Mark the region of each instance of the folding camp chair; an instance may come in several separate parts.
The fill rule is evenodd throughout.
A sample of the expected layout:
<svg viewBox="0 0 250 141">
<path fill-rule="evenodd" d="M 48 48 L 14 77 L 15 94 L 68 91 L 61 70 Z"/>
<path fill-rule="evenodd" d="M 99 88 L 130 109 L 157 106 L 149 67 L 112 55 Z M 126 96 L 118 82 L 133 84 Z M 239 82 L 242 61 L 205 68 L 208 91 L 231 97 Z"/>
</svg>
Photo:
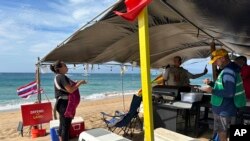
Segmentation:
<svg viewBox="0 0 250 141">
<path fill-rule="evenodd" d="M 124 135 L 129 134 L 130 131 L 130 133 L 131 137 L 133 133 L 135 128 L 139 126 L 142 131 L 142 122 L 139 117 L 138 112 L 139 114 L 139 109 L 142 99 L 142 97 L 135 95 L 133 95 L 133 98 L 130 107 L 129 111 L 127 113 L 123 113 L 118 111 L 116 111 L 114 115 L 110 115 L 103 112 L 101 112 L 102 116 L 103 116 L 102 118 L 106 124 L 109 130 L 113 132 L 117 129 L 119 128 L 120 129 L 118 133 L 119 134 L 122 130 L 124 133 Z"/>
<path fill-rule="evenodd" d="M 23 124 L 20 120 L 18 124 L 17 131 L 19 132 L 19 136 L 20 134 L 23 138 Z"/>
</svg>

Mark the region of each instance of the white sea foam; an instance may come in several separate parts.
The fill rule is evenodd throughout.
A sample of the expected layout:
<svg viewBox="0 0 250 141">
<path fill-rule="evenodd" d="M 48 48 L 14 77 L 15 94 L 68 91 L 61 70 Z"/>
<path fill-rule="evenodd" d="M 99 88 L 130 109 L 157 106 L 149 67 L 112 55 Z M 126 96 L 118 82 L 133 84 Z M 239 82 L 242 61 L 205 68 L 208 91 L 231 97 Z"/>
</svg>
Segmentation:
<svg viewBox="0 0 250 141">
<path fill-rule="evenodd" d="M 4 103 L 0 104 L 0 112 L 5 111 L 16 110 L 21 108 L 21 105 L 31 104 L 35 102 L 35 101 L 34 97 L 33 99 L 23 100 L 22 99 L 18 100 L 12 100 L 7 102 L 9 103 Z M 109 97 L 119 96 L 124 95 L 130 95 L 135 94 L 138 92 L 135 90 L 129 90 L 131 91 L 117 92 L 108 92 L 92 94 L 87 96 L 81 96 L 82 99 L 89 100 L 101 99 Z M 54 103 L 55 101 L 55 99 L 51 99 L 47 100 L 47 98 L 45 101 L 45 96 L 43 101 L 42 99 L 42 102 L 46 102 L 50 101 L 50 102 Z M 52 104 L 52 105 L 53 106 L 55 104 Z"/>
<path fill-rule="evenodd" d="M 15 110 L 21 108 L 21 105 L 26 104 L 30 104 L 35 102 L 24 102 L 22 103 L 16 103 L 2 104 L 0 106 L 0 111 L 4 111 Z"/>
<path fill-rule="evenodd" d="M 0 104 L 0 112 L 3 111 L 7 111 L 20 109 L 21 107 L 21 105 L 26 105 L 35 103 L 35 99 L 34 101 L 28 100 L 30 101 L 25 100 L 21 101 L 19 100 L 14 101 L 16 102 L 12 101 L 8 103 L 2 104 Z M 49 100 L 51 102 L 55 102 L 55 100 L 53 99 L 51 100 Z M 42 100 L 42 102 L 47 102 L 49 101 L 47 100 Z"/>
<path fill-rule="evenodd" d="M 120 92 L 109 92 L 101 93 L 93 94 L 88 96 L 82 97 L 85 99 L 90 100 L 94 99 L 92 100 L 96 99 L 100 99 L 108 97 L 112 97 L 122 95 L 130 95 L 135 94 L 138 92 L 136 91 L 133 90 L 129 91 L 125 91 L 124 93 Z"/>
</svg>

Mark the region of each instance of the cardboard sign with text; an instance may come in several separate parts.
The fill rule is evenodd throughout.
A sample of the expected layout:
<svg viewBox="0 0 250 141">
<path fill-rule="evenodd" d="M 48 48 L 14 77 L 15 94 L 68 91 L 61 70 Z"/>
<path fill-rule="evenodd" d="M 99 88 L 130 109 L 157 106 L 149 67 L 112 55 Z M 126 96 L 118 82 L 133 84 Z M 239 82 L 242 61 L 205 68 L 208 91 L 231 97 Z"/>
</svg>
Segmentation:
<svg viewBox="0 0 250 141">
<path fill-rule="evenodd" d="M 48 121 L 52 120 L 52 110 L 51 103 L 49 102 L 45 103 L 41 103 L 25 105 L 21 105 L 21 110 L 22 114 L 23 124 L 25 126 L 31 125 L 35 125 L 50 122 Z"/>
</svg>

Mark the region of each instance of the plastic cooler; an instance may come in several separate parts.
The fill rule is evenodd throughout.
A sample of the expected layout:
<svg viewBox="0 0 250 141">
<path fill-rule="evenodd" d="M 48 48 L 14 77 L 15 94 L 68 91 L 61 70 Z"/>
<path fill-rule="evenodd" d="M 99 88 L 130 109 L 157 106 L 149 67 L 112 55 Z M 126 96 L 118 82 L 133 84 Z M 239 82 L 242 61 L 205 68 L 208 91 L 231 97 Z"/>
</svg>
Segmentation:
<svg viewBox="0 0 250 141">
<path fill-rule="evenodd" d="M 72 123 L 70 129 L 70 138 L 74 138 L 79 136 L 81 132 L 83 132 L 85 130 L 85 126 L 84 121 L 82 117 L 75 117 L 72 121 Z M 59 120 L 51 120 L 50 123 L 50 130 L 51 140 L 54 141 L 59 141 L 58 132 L 59 124 Z"/>
<path fill-rule="evenodd" d="M 59 120 L 51 120 L 50 123 L 50 131 L 51 141 L 59 141 L 58 132 L 59 124 Z"/>
<path fill-rule="evenodd" d="M 112 132 L 107 130 L 107 129 L 100 128 L 96 128 L 94 129 L 88 130 L 81 133 L 78 139 L 78 141 L 130 141 L 132 140 L 127 139 L 124 137 L 118 135 Z"/>
<path fill-rule="evenodd" d="M 181 101 L 190 102 L 191 103 L 199 101 L 201 101 L 203 96 L 203 93 L 191 92 L 181 92 Z"/>
<path fill-rule="evenodd" d="M 72 123 L 70 129 L 70 138 L 74 138 L 79 136 L 81 132 L 83 132 L 85 130 L 85 126 L 84 121 L 82 117 L 75 117 L 72 121 Z"/>
</svg>

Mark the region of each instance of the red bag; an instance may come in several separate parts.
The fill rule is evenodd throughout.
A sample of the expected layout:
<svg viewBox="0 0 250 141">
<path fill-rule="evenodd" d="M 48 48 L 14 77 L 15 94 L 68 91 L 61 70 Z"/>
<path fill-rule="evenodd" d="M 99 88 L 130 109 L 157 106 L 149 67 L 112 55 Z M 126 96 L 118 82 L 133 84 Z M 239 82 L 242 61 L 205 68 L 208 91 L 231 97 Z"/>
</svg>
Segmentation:
<svg viewBox="0 0 250 141">
<path fill-rule="evenodd" d="M 64 114 L 65 117 L 73 118 L 75 115 L 77 106 L 79 105 L 80 101 L 80 93 L 78 88 L 77 90 L 76 90 L 72 93 L 69 94 L 69 98 L 68 103 L 66 110 Z M 77 83 L 72 84 L 74 85 Z"/>
<path fill-rule="evenodd" d="M 69 97 L 68 100 L 68 104 L 66 110 L 64 114 L 64 116 L 70 118 L 74 118 L 76 111 L 76 109 L 80 102 L 80 93 L 78 87 L 74 92 L 69 94 L 68 97 Z M 67 93 L 67 91 L 59 86 L 56 79 L 57 75 L 54 80 L 55 85 L 57 88 L 58 89 L 64 91 L 66 91 Z M 71 86 L 73 86 L 77 84 L 74 81 L 70 80 L 70 82 Z"/>
</svg>

